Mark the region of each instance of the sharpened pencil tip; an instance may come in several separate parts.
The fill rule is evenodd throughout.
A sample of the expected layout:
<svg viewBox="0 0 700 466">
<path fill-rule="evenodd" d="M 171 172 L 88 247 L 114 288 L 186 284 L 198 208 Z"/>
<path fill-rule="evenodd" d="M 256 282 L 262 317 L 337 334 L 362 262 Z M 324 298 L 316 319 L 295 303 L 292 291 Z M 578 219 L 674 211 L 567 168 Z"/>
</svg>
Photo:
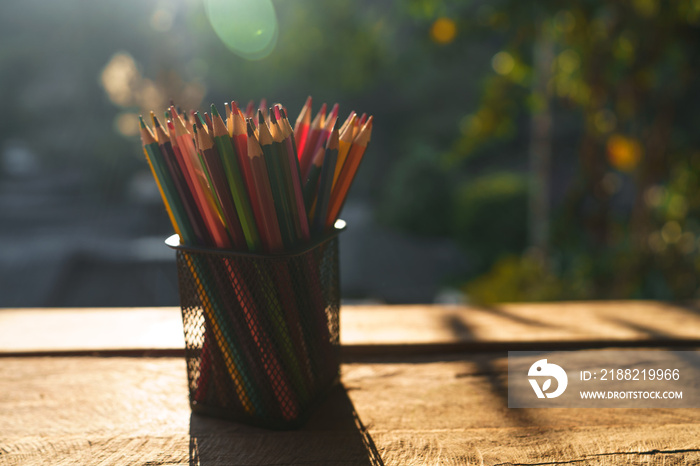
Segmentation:
<svg viewBox="0 0 700 466">
<path fill-rule="evenodd" d="M 255 131 L 251 119 L 247 119 L 247 133 L 248 137 L 254 137 L 255 133 Z"/>
<path fill-rule="evenodd" d="M 205 123 L 205 121 L 203 117 L 199 111 L 195 111 L 194 114 L 196 118 L 195 119 L 195 123 L 197 126 L 204 127 Z"/>
<path fill-rule="evenodd" d="M 214 117 L 218 117 L 219 115 L 219 113 L 214 103 L 212 103 L 210 107 L 211 111 L 211 113 Z"/>
</svg>

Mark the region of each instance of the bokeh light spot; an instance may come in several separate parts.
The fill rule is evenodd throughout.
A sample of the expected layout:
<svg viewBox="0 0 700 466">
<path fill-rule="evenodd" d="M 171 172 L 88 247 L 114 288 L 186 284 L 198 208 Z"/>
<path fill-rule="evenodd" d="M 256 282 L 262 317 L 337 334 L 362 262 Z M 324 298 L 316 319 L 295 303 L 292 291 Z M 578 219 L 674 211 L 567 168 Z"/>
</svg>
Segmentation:
<svg viewBox="0 0 700 466">
<path fill-rule="evenodd" d="M 594 120 L 594 124 L 596 128 L 601 134 L 605 134 L 610 132 L 614 130 L 617 123 L 617 119 L 615 114 L 611 110 L 607 109 L 603 109 L 595 113 Z"/>
<path fill-rule="evenodd" d="M 615 168 L 622 171 L 632 171 L 638 164 L 641 158 L 642 150 L 640 143 L 636 140 L 617 134 L 611 136 L 607 142 L 607 152 L 609 163 Z"/>
<path fill-rule="evenodd" d="M 150 20 L 150 24 L 153 29 L 160 32 L 166 32 L 172 29 L 174 21 L 175 16 L 175 12 L 165 4 L 162 4 L 157 7 L 152 14 Z"/>
<path fill-rule="evenodd" d="M 683 196 L 678 194 L 674 194 L 670 199 L 668 205 L 668 213 L 671 218 L 681 219 L 685 218 L 688 211 L 688 204 L 686 200 Z"/>
<path fill-rule="evenodd" d="M 128 112 L 124 112 L 115 116 L 114 122 L 114 129 L 119 133 L 127 137 L 131 137 L 139 134 L 139 124 L 138 115 L 134 113 Z"/>
<path fill-rule="evenodd" d="M 662 227 L 661 232 L 661 236 L 665 243 L 670 244 L 678 242 L 680 239 L 682 234 L 682 230 L 680 224 L 675 221 L 669 221 Z"/>
<path fill-rule="evenodd" d="M 501 75 L 507 75 L 514 69 L 515 65 L 515 61 L 511 54 L 502 50 L 494 55 L 491 61 L 491 65 L 495 72 Z"/>
<path fill-rule="evenodd" d="M 576 25 L 576 19 L 572 12 L 567 10 L 562 10 L 555 15 L 554 22 L 556 28 L 559 32 L 563 32 L 568 33 L 573 31 Z"/>
<path fill-rule="evenodd" d="M 650 18 L 654 17 L 658 13 L 659 5 L 657 0 L 633 0 L 632 5 L 633 3 L 634 8 L 639 15 L 646 18 Z"/>
<path fill-rule="evenodd" d="M 660 253 L 664 251 L 666 247 L 666 243 L 663 239 L 661 233 L 657 231 L 650 233 L 648 239 L 648 243 L 649 247 L 652 251 L 656 253 Z"/>
<path fill-rule="evenodd" d="M 560 70 L 565 73 L 570 74 L 577 70 L 580 66 L 580 58 L 578 53 L 574 50 L 569 48 L 565 50 L 560 53 L 557 60 Z"/>
<path fill-rule="evenodd" d="M 601 181 L 601 186 L 608 195 L 612 195 L 616 193 L 621 189 L 622 185 L 622 181 L 619 175 L 613 172 L 607 172 L 603 177 Z"/>
<path fill-rule="evenodd" d="M 457 31 L 457 29 L 455 21 L 449 18 L 442 17 L 437 19 L 434 21 L 430 30 L 430 36 L 433 41 L 440 44 L 448 44 L 454 41 Z"/>
<path fill-rule="evenodd" d="M 111 101 L 117 105 L 126 106 L 132 103 L 133 97 L 133 89 L 136 83 L 140 78 L 135 61 L 128 53 L 122 52 L 117 52 L 110 60 L 101 73 L 101 82 Z"/>
<path fill-rule="evenodd" d="M 666 194 L 663 186 L 652 186 L 645 191 L 644 196 L 645 201 L 648 207 L 659 207 L 662 203 Z"/>
<path fill-rule="evenodd" d="M 681 252 L 685 254 L 691 254 L 695 248 L 695 244 L 696 240 L 695 236 L 690 232 L 684 232 L 681 236 L 678 242 L 678 247 Z"/>
<path fill-rule="evenodd" d="M 276 45 L 278 36 L 278 24 L 273 4 L 270 0 L 206 0 L 205 4 L 209 21 L 217 35 L 230 50 L 244 58 L 252 60 L 258 60 L 266 57 L 273 51 Z"/>
</svg>

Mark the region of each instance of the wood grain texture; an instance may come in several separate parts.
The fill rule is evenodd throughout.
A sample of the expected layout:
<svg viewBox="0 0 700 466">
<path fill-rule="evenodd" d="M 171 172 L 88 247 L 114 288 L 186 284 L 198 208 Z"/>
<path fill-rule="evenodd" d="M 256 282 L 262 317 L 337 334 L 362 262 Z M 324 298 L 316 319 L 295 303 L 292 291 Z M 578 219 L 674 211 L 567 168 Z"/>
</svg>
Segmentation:
<svg viewBox="0 0 700 466">
<path fill-rule="evenodd" d="M 527 303 L 505 304 L 488 307 L 470 306 L 428 306 L 424 305 L 343 307 L 341 311 L 341 340 L 344 345 L 399 344 L 430 344 L 450 342 L 527 342 L 589 340 L 613 340 L 644 341 L 664 339 L 700 339 L 700 311 L 696 303 L 671 303 L 652 301 L 593 301 L 585 302 Z"/>
<path fill-rule="evenodd" d="M 463 349 L 493 349 L 494 345 L 577 342 L 582 346 L 602 342 L 607 344 L 648 342 L 693 341 L 700 343 L 700 308 L 696 302 L 672 303 L 649 301 L 609 301 L 605 302 L 577 302 L 505 304 L 491 307 L 412 305 L 378 306 L 343 306 L 341 310 L 341 342 L 347 350 L 362 349 L 366 352 L 375 353 L 413 347 L 418 350 L 432 345 L 442 352 L 449 345 Z M 0 355 L 21 352 L 83 350 L 180 349 L 184 347 L 180 310 L 176 307 L 152 308 L 40 309 L 0 309 Z"/>
<path fill-rule="evenodd" d="M 700 341 L 700 317 L 696 305 L 627 301 L 505 305 L 488 309 L 465 306 L 345 306 L 341 313 L 341 338 L 346 347 L 374 347 L 368 357 L 342 365 L 343 389 L 337 390 L 319 407 L 303 430 L 274 432 L 190 414 L 184 358 L 106 357 L 7 357 L 11 342 L 25 339 L 40 349 L 58 345 L 62 348 L 172 348 L 173 324 L 179 321 L 179 308 L 119 309 L 105 315 L 101 310 L 37 310 L 31 318 L 21 310 L 0 310 L 0 465 L 336 465 L 433 465 L 580 464 L 605 465 L 628 464 L 700 464 L 700 409 L 507 409 L 507 364 L 505 352 L 456 352 L 467 343 L 476 348 L 480 343 L 514 345 L 524 343 L 565 345 L 569 342 L 624 342 L 641 348 L 652 342 L 657 346 L 682 341 Z M 388 348 L 412 347 L 420 351 L 445 344 L 452 348 L 451 354 L 381 354 Z M 125 312 L 129 320 L 142 312 L 148 324 L 134 336 L 126 326 L 112 325 Z M 159 347 L 157 329 L 168 333 Z M 160 318 L 172 324 L 159 326 Z M 42 316 L 55 312 L 46 322 Z"/>
<path fill-rule="evenodd" d="M 700 464 L 697 438 L 700 434 L 700 409 L 507 409 L 506 360 L 504 354 L 458 355 L 346 364 L 342 366 L 344 389 L 336 390 L 318 409 L 303 429 L 286 432 L 270 431 L 189 414 L 184 363 L 180 358 L 2 358 L 0 366 L 0 465 L 370 465 L 383 463 L 388 465 L 625 464 Z"/>
<path fill-rule="evenodd" d="M 340 388 L 331 393 L 303 428 L 295 431 L 270 431 L 190 414 L 188 402 L 184 359 L 104 358 L 2 358 L 0 365 L 0 465 L 98 465 L 103 466 L 138 465 L 357 465 L 376 465 L 376 456 L 345 392 Z"/>
<path fill-rule="evenodd" d="M 352 402 L 368 428 L 386 465 L 449 465 L 568 464 L 577 465 L 662 464 L 671 465 L 700 464 L 700 409 L 508 409 L 507 404 L 507 355 L 498 354 L 466 354 L 388 362 L 381 361 L 345 364 L 343 380 Z"/>
</svg>

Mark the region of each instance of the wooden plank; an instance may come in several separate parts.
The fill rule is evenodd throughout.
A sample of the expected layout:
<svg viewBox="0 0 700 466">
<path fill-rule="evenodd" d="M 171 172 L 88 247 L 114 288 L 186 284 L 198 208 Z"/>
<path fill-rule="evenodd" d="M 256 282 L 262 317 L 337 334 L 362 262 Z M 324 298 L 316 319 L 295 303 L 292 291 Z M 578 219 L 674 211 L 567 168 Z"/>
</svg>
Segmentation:
<svg viewBox="0 0 700 466">
<path fill-rule="evenodd" d="M 341 315 L 342 340 L 344 345 L 399 344 L 439 344 L 449 342 L 522 342 L 543 341 L 620 340 L 633 341 L 676 338 L 700 340 L 700 311 L 695 303 L 680 304 L 652 301 L 593 301 L 585 302 L 529 303 L 505 304 L 491 307 L 414 305 L 400 306 L 371 306 L 343 307 Z"/>
<path fill-rule="evenodd" d="M 458 355 L 346 364 L 342 366 L 343 387 L 326 400 L 303 429 L 287 432 L 270 431 L 189 414 L 184 360 L 179 358 L 3 358 L 0 367 L 0 466 L 36 464 L 67 465 L 96 465 L 171 464 L 175 465 L 284 464 L 362 465 L 375 464 L 400 465 L 615 464 L 699 464 L 700 456 L 697 439 L 700 434 L 700 409 L 507 409 L 506 355 L 500 354 Z"/>
<path fill-rule="evenodd" d="M 353 404 L 369 431 L 386 465 L 433 465 L 588 464 L 603 465 L 634 464 L 700 464 L 700 452 L 697 441 L 700 430 L 700 409 L 508 409 L 507 404 L 507 359 L 503 353 L 474 355 L 466 354 L 444 357 L 413 358 L 403 361 L 347 364 L 343 366 L 343 380 Z"/>
<path fill-rule="evenodd" d="M 506 304 L 495 307 L 410 305 L 406 306 L 343 306 L 341 310 L 341 343 L 353 354 L 369 353 L 378 354 L 394 350 L 422 352 L 432 349 L 438 352 L 472 349 L 478 350 L 525 349 L 516 345 L 537 342 L 543 349 L 565 345 L 584 347 L 620 345 L 658 342 L 665 345 L 673 341 L 686 346 L 700 346 L 700 312 L 696 303 L 680 304 L 649 301 L 611 301 L 520 304 Z M 180 349 L 184 347 L 179 307 L 158 308 L 38 309 L 0 309 L 0 355 L 20 352 L 89 350 Z"/>
<path fill-rule="evenodd" d="M 121 350 L 138 348 L 161 349 L 184 348 L 184 341 L 181 318 L 179 308 L 169 307 L 160 308 L 123 308 L 13 309 L 0 309 L 0 353 L 5 352 L 57 351 L 110 349 Z"/>
<path fill-rule="evenodd" d="M 343 389 L 335 390 L 316 411 L 304 428 L 293 431 L 270 431 L 205 417 L 191 415 L 187 399 L 187 385 L 184 358 L 56 358 L 3 358 L 0 367 L 0 465 L 102 465 L 106 466 L 135 465 L 205 465 L 212 466 L 237 464 L 256 465 L 288 464 L 367 465 L 374 464 L 363 426 L 357 420 L 352 406 Z"/>
</svg>

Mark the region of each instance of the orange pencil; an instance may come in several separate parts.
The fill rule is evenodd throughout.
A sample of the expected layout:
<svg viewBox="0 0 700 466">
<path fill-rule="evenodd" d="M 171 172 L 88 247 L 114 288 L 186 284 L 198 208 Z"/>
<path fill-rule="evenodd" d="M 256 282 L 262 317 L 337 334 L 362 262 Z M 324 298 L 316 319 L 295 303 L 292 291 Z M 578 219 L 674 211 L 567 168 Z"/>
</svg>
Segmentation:
<svg viewBox="0 0 700 466">
<path fill-rule="evenodd" d="M 353 140 L 354 128 L 357 118 L 356 114 L 352 111 L 350 119 L 346 121 L 340 131 L 338 158 L 336 165 L 333 182 L 333 186 L 335 186 L 348 154 Z"/>
<path fill-rule="evenodd" d="M 337 158 L 339 140 L 338 129 L 333 129 L 325 149 L 325 154 L 321 171 L 315 209 L 313 214 L 312 227 L 315 234 L 322 234 L 326 226 L 333 179 Z"/>
<path fill-rule="evenodd" d="M 349 153 L 345 161 L 345 165 L 342 169 L 334 189 L 331 195 L 331 200 L 327 217 L 326 228 L 330 228 L 335 223 L 347 197 L 348 191 L 356 173 L 370 139 L 373 121 L 371 115 L 354 140 Z"/>
</svg>

